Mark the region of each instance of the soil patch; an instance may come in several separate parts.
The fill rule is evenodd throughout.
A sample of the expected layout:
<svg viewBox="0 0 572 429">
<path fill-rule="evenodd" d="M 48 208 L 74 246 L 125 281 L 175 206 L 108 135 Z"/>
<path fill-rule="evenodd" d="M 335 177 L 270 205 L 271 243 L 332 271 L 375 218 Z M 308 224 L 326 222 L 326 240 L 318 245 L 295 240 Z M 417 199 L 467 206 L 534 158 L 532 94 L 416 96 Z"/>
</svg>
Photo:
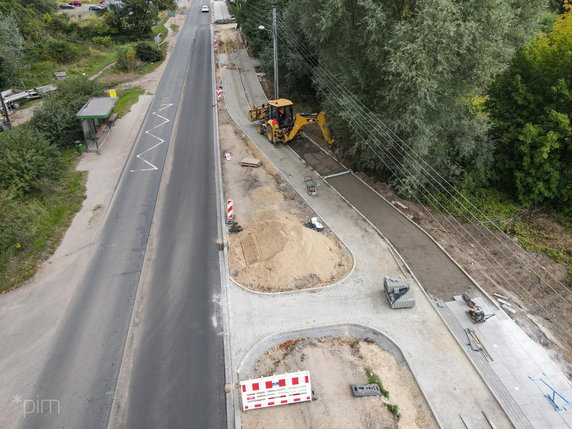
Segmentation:
<svg viewBox="0 0 572 429">
<path fill-rule="evenodd" d="M 408 428 L 418 428 L 429 429 L 438 427 L 422 394 L 409 369 L 398 362 L 392 354 L 370 341 L 361 341 L 351 337 L 344 337 L 333 339 L 303 339 L 287 341 L 266 352 L 257 362 L 255 376 L 260 377 L 301 370 L 310 370 L 312 386 L 318 397 L 317 401 L 306 403 L 253 410 L 241 414 L 241 422 L 243 427 L 248 429 L 269 427 L 268 422 L 272 422 L 271 427 L 285 429 L 296 428 Z M 366 367 L 379 376 L 383 386 L 389 393 L 389 398 L 375 397 L 353 397 L 350 384 L 367 384 Z M 386 404 L 397 405 L 400 416 L 399 420 L 387 409 Z"/>
</svg>

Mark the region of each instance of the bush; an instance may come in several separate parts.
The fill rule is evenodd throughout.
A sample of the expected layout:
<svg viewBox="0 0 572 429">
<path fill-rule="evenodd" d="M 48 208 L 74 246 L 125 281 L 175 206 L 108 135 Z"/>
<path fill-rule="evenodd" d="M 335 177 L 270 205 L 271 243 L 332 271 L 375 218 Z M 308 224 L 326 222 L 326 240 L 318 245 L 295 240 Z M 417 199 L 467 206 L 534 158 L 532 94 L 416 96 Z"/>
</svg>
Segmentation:
<svg viewBox="0 0 572 429">
<path fill-rule="evenodd" d="M 100 84 L 94 80 L 90 80 L 83 77 L 77 77 L 68 79 L 59 83 L 58 92 L 45 97 L 44 101 L 40 109 L 36 111 L 31 121 L 31 125 L 45 136 L 50 143 L 60 148 L 72 147 L 76 140 L 83 140 L 83 135 L 80 122 L 75 116 L 76 114 L 91 96 L 100 95 L 102 89 Z"/>
<path fill-rule="evenodd" d="M 68 64 L 75 61 L 81 56 L 82 48 L 75 44 L 64 40 L 58 40 L 52 39 L 42 44 L 39 51 L 39 58 L 42 60 L 50 60 L 62 64 Z"/>
<path fill-rule="evenodd" d="M 164 55 L 161 50 L 150 45 L 144 42 L 141 42 L 136 45 L 135 49 L 137 58 L 142 61 L 148 63 L 156 62 L 162 60 Z"/>
<path fill-rule="evenodd" d="M 116 67 L 117 69 L 124 72 L 133 72 L 137 70 L 140 65 L 140 61 L 136 57 L 136 53 L 133 49 L 123 48 L 117 52 Z"/>
<path fill-rule="evenodd" d="M 113 42 L 111 36 L 96 36 L 92 38 L 92 41 L 95 45 L 106 48 L 112 46 Z"/>
<path fill-rule="evenodd" d="M 0 189 L 9 191 L 16 195 L 22 195 L 36 189 L 40 189 L 42 180 L 57 178 L 61 164 L 59 152 L 56 147 L 49 143 L 45 136 L 35 129 L 29 126 L 21 126 L 0 134 Z"/>
</svg>

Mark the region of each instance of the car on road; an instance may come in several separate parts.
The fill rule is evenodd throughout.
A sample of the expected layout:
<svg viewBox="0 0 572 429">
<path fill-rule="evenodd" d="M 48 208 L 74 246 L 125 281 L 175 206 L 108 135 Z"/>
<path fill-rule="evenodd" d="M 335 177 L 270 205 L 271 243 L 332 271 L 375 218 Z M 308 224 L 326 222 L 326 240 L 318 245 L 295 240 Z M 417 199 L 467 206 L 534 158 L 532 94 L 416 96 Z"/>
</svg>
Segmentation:
<svg viewBox="0 0 572 429">
<path fill-rule="evenodd" d="M 207 5 L 203 5 L 201 8 L 201 12 L 204 13 L 206 12 L 207 14 L 209 11 L 209 7 Z"/>
<path fill-rule="evenodd" d="M 67 3 L 62 3 L 64 4 L 60 4 L 59 7 L 61 9 L 75 9 L 75 6 Z"/>
<path fill-rule="evenodd" d="M 77 0 L 73 0 L 67 3 L 74 6 L 82 6 L 82 5 L 81 1 Z"/>
<path fill-rule="evenodd" d="M 99 5 L 93 5 L 89 7 L 89 10 L 98 11 L 104 11 L 108 8 L 107 7 L 101 4 Z"/>
</svg>

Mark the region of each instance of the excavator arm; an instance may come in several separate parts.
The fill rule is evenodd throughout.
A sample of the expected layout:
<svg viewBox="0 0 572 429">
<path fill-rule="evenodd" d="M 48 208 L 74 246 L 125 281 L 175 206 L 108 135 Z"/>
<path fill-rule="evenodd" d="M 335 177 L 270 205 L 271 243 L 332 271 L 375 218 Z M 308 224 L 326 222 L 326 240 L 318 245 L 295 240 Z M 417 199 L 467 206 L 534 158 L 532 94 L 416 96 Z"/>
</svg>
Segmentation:
<svg viewBox="0 0 572 429">
<path fill-rule="evenodd" d="M 335 141 L 332 137 L 328 125 L 327 127 L 325 112 L 321 112 L 318 114 L 296 114 L 294 120 L 294 124 L 286 134 L 285 132 L 284 141 L 286 142 L 290 141 L 295 138 L 297 134 L 305 125 L 313 123 L 317 123 L 319 126 L 324 138 L 328 144 L 332 145 Z"/>
</svg>

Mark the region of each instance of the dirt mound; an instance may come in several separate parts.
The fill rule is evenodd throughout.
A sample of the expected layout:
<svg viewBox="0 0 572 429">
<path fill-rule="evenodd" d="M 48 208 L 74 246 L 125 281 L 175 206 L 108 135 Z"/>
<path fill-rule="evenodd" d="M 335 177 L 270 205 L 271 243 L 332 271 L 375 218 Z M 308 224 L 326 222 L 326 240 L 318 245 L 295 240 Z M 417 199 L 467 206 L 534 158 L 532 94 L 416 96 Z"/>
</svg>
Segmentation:
<svg viewBox="0 0 572 429">
<path fill-rule="evenodd" d="M 323 232 L 317 232 L 304 226 L 295 216 L 270 208 L 255 212 L 252 223 L 243 226 L 243 231 L 231 238 L 229 253 L 231 272 L 236 281 L 252 289 L 266 291 L 281 291 L 306 288 L 328 284 L 340 279 L 347 271 L 351 261 L 334 240 Z"/>
</svg>

